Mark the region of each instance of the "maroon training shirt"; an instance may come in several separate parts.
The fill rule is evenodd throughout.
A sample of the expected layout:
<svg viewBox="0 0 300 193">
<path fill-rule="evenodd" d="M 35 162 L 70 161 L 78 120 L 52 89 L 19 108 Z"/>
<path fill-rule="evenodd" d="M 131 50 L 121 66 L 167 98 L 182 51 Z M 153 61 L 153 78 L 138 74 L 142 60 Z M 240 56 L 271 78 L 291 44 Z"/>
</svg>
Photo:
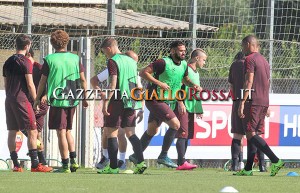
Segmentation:
<svg viewBox="0 0 300 193">
<path fill-rule="evenodd" d="M 244 64 L 245 60 L 244 59 L 242 60 L 237 60 L 232 63 L 230 67 L 228 81 L 233 86 L 233 90 L 232 92 L 234 96 L 233 99 L 238 100 L 236 99 L 241 99 L 241 89 L 243 89 L 244 77 L 245 79 L 244 72 Z"/>
<path fill-rule="evenodd" d="M 5 61 L 3 68 L 3 77 L 6 77 L 6 85 L 5 89 L 6 95 L 7 98 L 14 99 L 18 101 L 25 101 L 30 99 L 30 96 L 29 91 L 27 86 L 27 82 L 25 76 L 27 74 L 32 74 L 33 66 L 31 62 L 28 58 L 21 54 L 14 54 Z"/>
<path fill-rule="evenodd" d="M 245 73 L 247 72 L 254 73 L 254 78 L 252 88 L 255 91 L 252 91 L 252 105 L 256 105 L 268 107 L 269 105 L 269 101 L 270 71 L 270 66 L 266 59 L 259 53 L 257 51 L 246 56 L 245 63 Z"/>
</svg>

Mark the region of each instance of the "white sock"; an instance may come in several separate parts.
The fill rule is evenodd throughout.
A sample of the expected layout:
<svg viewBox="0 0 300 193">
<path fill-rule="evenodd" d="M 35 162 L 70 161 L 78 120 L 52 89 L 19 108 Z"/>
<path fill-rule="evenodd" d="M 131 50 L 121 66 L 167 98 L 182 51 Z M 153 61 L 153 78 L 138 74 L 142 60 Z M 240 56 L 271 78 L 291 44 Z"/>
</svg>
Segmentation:
<svg viewBox="0 0 300 193">
<path fill-rule="evenodd" d="M 103 156 L 104 156 L 108 159 L 109 159 L 108 150 L 109 149 L 103 149 Z"/>
<path fill-rule="evenodd" d="M 125 162 L 125 160 L 126 152 L 121 153 L 123 152 L 121 152 L 119 153 L 120 159 L 121 160 Z"/>
</svg>

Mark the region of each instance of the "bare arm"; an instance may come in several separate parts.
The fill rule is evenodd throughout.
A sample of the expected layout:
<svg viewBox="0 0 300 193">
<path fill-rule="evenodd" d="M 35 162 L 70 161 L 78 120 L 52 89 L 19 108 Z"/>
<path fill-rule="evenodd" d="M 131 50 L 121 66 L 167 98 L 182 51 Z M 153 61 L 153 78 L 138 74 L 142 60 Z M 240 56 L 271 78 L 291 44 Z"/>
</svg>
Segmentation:
<svg viewBox="0 0 300 193">
<path fill-rule="evenodd" d="M 254 73 L 249 73 L 248 71 L 245 75 L 245 81 L 243 87 L 244 91 L 244 95 L 242 100 L 243 104 L 247 99 L 249 95 L 249 90 L 250 92 L 253 84 L 254 77 Z"/>
<path fill-rule="evenodd" d="M 184 76 L 183 80 L 182 81 L 183 83 L 189 87 L 193 87 L 194 88 L 198 91 L 200 91 L 198 92 L 202 91 L 202 87 L 200 87 L 200 86 L 193 83 L 188 76 Z"/>
<path fill-rule="evenodd" d="M 90 82 L 91 84 L 94 89 L 100 89 L 99 84 L 98 78 L 96 74 L 95 76 L 93 76 L 90 80 Z"/>
<path fill-rule="evenodd" d="M 139 76 L 140 76 L 148 81 L 157 85 L 163 89 L 166 90 L 168 90 L 170 87 L 166 84 L 156 79 L 152 76 L 153 72 L 153 69 L 150 67 L 148 66 L 146 67 L 139 72 Z"/>
<path fill-rule="evenodd" d="M 244 94 L 243 98 L 240 103 L 238 111 L 238 114 L 240 118 L 245 118 L 244 111 L 244 106 L 245 102 L 247 99 L 249 95 L 249 92 L 251 92 L 251 90 L 254 78 L 254 73 L 248 72 L 245 75 L 245 80 L 243 88 L 244 90 Z"/>
<path fill-rule="evenodd" d="M 39 83 L 37 93 L 36 100 L 39 100 L 41 97 L 43 93 L 43 92 L 45 89 L 46 84 L 47 80 L 48 77 L 44 75 L 42 75 Z"/>
<path fill-rule="evenodd" d="M 35 100 L 37 95 L 36 94 L 36 90 L 33 80 L 32 74 L 25 74 L 26 81 L 29 92 L 33 100 Z"/>
<path fill-rule="evenodd" d="M 80 72 L 80 76 L 81 86 L 83 88 L 85 96 L 85 100 L 87 97 L 87 91 L 86 93 L 87 89 L 87 83 L 85 77 L 84 72 Z"/>
</svg>

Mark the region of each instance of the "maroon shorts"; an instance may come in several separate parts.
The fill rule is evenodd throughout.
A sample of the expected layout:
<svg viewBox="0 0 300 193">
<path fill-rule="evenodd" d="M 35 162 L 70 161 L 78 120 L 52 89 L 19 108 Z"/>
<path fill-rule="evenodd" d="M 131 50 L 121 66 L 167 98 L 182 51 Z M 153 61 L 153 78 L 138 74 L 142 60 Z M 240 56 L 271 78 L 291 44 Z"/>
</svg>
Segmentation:
<svg viewBox="0 0 300 193">
<path fill-rule="evenodd" d="M 7 126 L 7 130 L 17 130 L 24 129 L 28 130 L 29 129 L 33 130 L 37 129 L 36 124 L 36 120 L 35 116 L 34 111 L 31 104 L 28 100 L 24 101 L 17 101 L 13 99 L 10 99 L 6 98 L 5 102 L 6 120 Z"/>
<path fill-rule="evenodd" d="M 240 103 L 240 101 L 233 101 L 231 116 L 231 133 L 235 133 L 243 135 L 245 135 L 245 132 L 243 126 L 243 122 L 241 118 L 239 117 L 238 112 L 239 107 Z"/>
<path fill-rule="evenodd" d="M 110 115 L 108 116 L 104 116 L 104 127 L 109 127 L 116 128 L 123 127 L 121 128 L 130 127 L 135 127 L 136 125 L 135 120 L 136 122 L 136 117 L 135 110 L 128 108 L 124 108 L 123 102 L 120 100 L 117 101 L 111 100 L 108 106 L 108 110 L 107 110 Z"/>
<path fill-rule="evenodd" d="M 48 123 L 49 129 L 63 129 L 72 130 L 72 127 L 73 117 L 76 110 L 76 107 L 61 108 L 62 107 L 52 107 L 51 105 L 49 112 L 49 121 Z"/>
<path fill-rule="evenodd" d="M 246 102 L 244 107 L 244 111 L 245 117 L 246 118 L 242 119 L 243 125 L 245 132 L 255 132 L 259 134 L 263 134 L 264 132 L 265 118 L 268 108 L 269 107 L 254 105 L 253 106 L 251 102 Z"/>
<path fill-rule="evenodd" d="M 176 109 L 175 107 L 174 112 L 180 123 L 180 127 L 177 132 L 175 136 L 177 138 L 188 138 L 189 130 L 189 114 L 188 112 L 184 114 L 179 114 L 178 110 L 178 106 L 176 103 Z"/>
<path fill-rule="evenodd" d="M 40 105 L 40 109 L 35 115 L 36 119 L 36 123 L 38 131 L 40 131 L 41 132 L 44 126 L 44 116 L 46 115 L 49 108 L 48 105 L 42 104 Z"/>
<path fill-rule="evenodd" d="M 146 101 L 145 104 L 147 108 L 150 112 L 149 118 L 148 119 L 148 123 L 154 121 L 156 121 L 158 125 L 161 125 L 162 122 L 164 122 L 168 121 L 172 119 L 176 116 L 172 109 L 169 106 L 169 105 L 164 102 L 153 100 L 149 101 Z"/>
</svg>

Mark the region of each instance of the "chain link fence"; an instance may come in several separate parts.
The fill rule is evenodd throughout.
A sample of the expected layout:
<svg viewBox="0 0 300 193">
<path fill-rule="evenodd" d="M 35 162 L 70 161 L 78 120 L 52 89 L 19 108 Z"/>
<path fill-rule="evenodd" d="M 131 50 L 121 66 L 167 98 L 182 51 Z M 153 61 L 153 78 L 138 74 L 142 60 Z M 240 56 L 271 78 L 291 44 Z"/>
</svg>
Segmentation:
<svg viewBox="0 0 300 193">
<path fill-rule="evenodd" d="M 240 41 L 232 40 L 197 39 L 197 47 L 203 48 L 208 54 L 208 59 L 204 68 L 200 70 L 202 87 L 212 90 L 213 89 L 219 90 L 228 88 L 227 78 L 229 69 L 235 55 L 240 49 Z M 300 82 L 300 73 L 299 69 L 300 63 L 298 55 L 300 54 L 299 43 L 293 42 L 273 41 L 272 72 L 272 89 L 273 93 L 300 93 L 298 86 Z M 90 138 L 86 144 L 82 144 L 82 124 L 80 119 L 82 110 L 78 106 L 73 133 L 77 142 L 76 149 L 78 153 L 83 151 L 82 145 L 89 147 L 86 150 L 90 151 L 90 157 L 87 165 L 92 166 L 99 161 L 101 156 L 100 152 L 101 144 L 101 130 L 103 119 L 101 109 L 101 103 L 98 101 L 91 101 L 89 110 L 86 112 L 89 116 L 90 128 L 90 132 L 86 138 Z M 139 56 L 138 68 L 141 69 L 157 59 L 169 54 L 169 46 L 171 42 L 178 39 L 167 39 L 145 38 L 116 36 L 119 46 L 122 52 L 129 50 L 135 51 Z M 100 46 L 105 36 L 91 38 L 91 76 L 96 75 L 106 68 L 106 57 L 100 52 Z M 2 70 L 5 60 L 15 52 L 15 40 L 18 34 L 0 34 L 0 61 L 1 65 L 0 70 L 2 75 Z M 34 58 L 41 63 L 44 56 L 52 51 L 49 42 L 49 36 L 41 35 L 32 35 L 33 44 L 32 45 L 35 52 Z M 60 159 L 59 151 L 57 149 L 57 143 L 56 134 L 46 129 L 44 130 L 45 147 L 47 150 L 47 157 Z M 195 162 L 202 167 L 222 168 L 224 164 L 224 160 L 219 161 L 205 160 L 195 160 Z M 68 50 L 81 56 L 82 52 L 80 47 L 81 43 L 81 38 L 71 38 L 68 46 Z M 269 53 L 270 41 L 261 41 L 261 53 L 269 60 Z M 187 57 L 191 51 L 190 47 L 191 43 L 190 39 L 180 39 L 187 45 L 188 52 Z M 3 78 L 0 78 L 0 89 L 4 89 Z M 85 156 L 81 153 L 78 158 L 82 160 Z M 142 83 L 145 88 L 147 82 L 143 79 Z M 104 82 L 102 86 L 106 86 L 106 82 Z M 47 128 L 47 121 L 44 127 Z"/>
</svg>

